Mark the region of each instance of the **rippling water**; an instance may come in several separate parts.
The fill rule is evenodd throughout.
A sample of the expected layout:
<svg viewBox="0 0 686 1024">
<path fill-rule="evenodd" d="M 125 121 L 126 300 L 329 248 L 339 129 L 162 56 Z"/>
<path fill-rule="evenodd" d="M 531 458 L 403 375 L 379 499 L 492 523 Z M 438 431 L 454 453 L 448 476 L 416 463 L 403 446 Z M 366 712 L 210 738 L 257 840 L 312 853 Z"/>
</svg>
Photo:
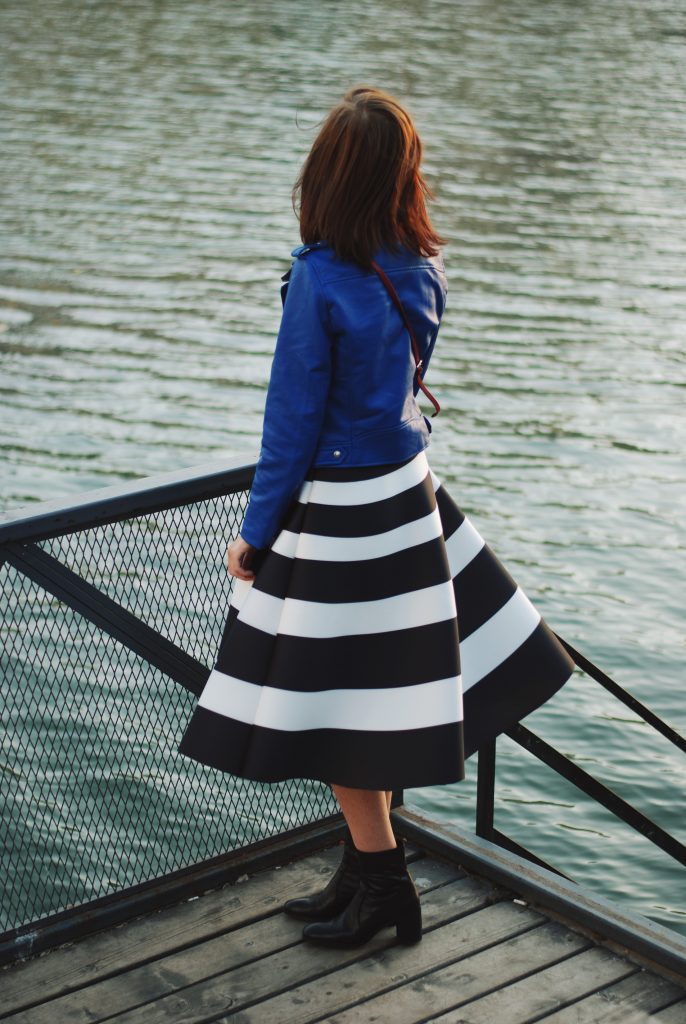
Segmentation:
<svg viewBox="0 0 686 1024">
<path fill-rule="evenodd" d="M 686 21 L 676 0 L 584 2 L 313 2 L 229 4 L 214 0 L 159 3 L 10 0 L 3 5 L 0 302 L 3 476 L 0 501 L 6 509 L 220 456 L 257 456 L 265 391 L 280 309 L 278 286 L 297 238 L 290 187 L 322 115 L 348 86 L 360 81 L 383 85 L 407 100 L 426 142 L 426 171 L 437 190 L 436 225 L 448 238 L 449 304 L 427 382 L 442 403 L 429 452 L 433 468 L 553 626 L 670 722 L 683 729 L 684 512 L 684 339 L 686 319 L 684 199 Z M 499 746 L 497 825 L 576 878 L 684 932 L 683 876 L 662 853 L 505 740 Z M 598 686 L 578 676 L 526 723 L 684 840 L 684 759 Z M 475 761 L 465 784 L 408 791 L 407 802 L 451 821 L 472 822 Z"/>
</svg>

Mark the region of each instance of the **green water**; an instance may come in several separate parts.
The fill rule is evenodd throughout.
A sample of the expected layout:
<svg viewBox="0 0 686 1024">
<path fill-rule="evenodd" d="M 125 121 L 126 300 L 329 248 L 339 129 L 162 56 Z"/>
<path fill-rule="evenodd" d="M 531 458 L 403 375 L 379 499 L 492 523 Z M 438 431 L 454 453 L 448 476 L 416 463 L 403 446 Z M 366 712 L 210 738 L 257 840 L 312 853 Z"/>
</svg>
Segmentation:
<svg viewBox="0 0 686 1024">
<path fill-rule="evenodd" d="M 447 236 L 448 308 L 427 382 L 442 404 L 429 451 L 432 466 L 553 627 L 683 732 L 684 628 L 684 368 L 686 231 L 683 218 L 686 109 L 683 6 L 674 0 L 585 2 L 250 3 L 197 2 L 84 4 L 75 0 L 5 2 L 1 57 L 0 339 L 3 467 L 0 503 L 4 509 L 225 456 L 255 459 L 280 302 L 278 287 L 298 239 L 289 190 L 321 115 L 354 82 L 377 83 L 401 95 L 413 112 L 425 140 L 427 173 L 437 189 L 436 226 Z M 686 931 L 683 874 L 667 857 L 506 740 L 499 745 L 496 824 L 573 877 L 672 927 Z M 526 723 L 684 841 L 684 758 L 605 692 L 579 676 Z M 448 821 L 473 821 L 475 760 L 465 784 L 407 791 L 406 802 Z M 169 809 L 170 835 L 184 818 L 179 805 Z"/>
</svg>

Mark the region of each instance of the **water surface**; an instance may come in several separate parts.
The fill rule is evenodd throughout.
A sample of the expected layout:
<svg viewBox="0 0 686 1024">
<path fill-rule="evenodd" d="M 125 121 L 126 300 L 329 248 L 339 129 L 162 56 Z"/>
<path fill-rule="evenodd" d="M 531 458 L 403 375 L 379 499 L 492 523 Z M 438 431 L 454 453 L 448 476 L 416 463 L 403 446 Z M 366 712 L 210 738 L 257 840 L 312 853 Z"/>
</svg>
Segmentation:
<svg viewBox="0 0 686 1024">
<path fill-rule="evenodd" d="M 226 4 L 216 0 L 103 4 L 11 0 L 3 5 L 0 303 L 3 468 L 0 503 L 4 509 L 226 456 L 255 459 L 280 304 L 279 283 L 298 238 L 289 190 L 322 115 L 355 82 L 381 84 L 408 102 L 425 140 L 427 173 L 436 190 L 435 223 L 448 239 L 449 301 L 427 383 L 442 404 L 429 448 L 432 466 L 554 628 L 677 727 L 686 727 L 683 698 L 684 520 L 684 365 L 686 232 L 683 219 L 686 104 L 683 7 L 672 0 L 587 2 L 363 2 Z M 666 856 L 504 739 L 499 745 L 497 825 L 576 878 L 670 926 L 686 930 L 682 875 Z M 579 675 L 526 723 L 684 840 L 684 764 L 673 749 L 607 693 Z M 407 791 L 407 802 L 451 822 L 472 823 L 476 759 L 464 784 Z"/>
</svg>

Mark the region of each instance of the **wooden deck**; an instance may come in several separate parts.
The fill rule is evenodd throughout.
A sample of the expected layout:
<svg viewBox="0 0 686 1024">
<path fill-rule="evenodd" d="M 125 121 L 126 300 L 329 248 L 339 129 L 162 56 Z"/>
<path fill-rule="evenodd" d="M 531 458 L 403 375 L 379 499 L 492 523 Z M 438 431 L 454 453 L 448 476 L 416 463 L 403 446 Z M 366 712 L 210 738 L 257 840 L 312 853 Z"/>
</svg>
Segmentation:
<svg viewBox="0 0 686 1024">
<path fill-rule="evenodd" d="M 231 884 L 0 970 L 0 1019 L 15 1024 L 74 1024 L 113 1021 L 117 1024 L 185 1024 L 214 1021 L 296 1024 L 325 1020 L 343 1024 L 439 1021 L 443 1024 L 515 1024 L 542 1020 L 549 1024 L 640 1024 L 686 1024 L 686 979 L 649 969 L 499 887 L 410 841 L 406 842 L 408 865 L 421 894 L 424 933 L 421 943 L 407 947 L 396 944 L 394 928 L 384 929 L 363 947 L 351 950 L 324 949 L 302 939 L 302 923 L 288 917 L 281 909 L 285 899 L 321 888 L 341 856 L 339 845 L 237 879 Z"/>
</svg>

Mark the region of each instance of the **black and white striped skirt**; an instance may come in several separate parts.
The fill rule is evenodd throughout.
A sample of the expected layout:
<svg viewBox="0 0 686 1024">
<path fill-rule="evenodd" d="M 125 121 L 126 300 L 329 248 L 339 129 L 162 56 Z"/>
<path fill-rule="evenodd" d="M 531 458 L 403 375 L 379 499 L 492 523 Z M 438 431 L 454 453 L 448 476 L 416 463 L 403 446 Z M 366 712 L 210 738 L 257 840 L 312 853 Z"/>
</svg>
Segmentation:
<svg viewBox="0 0 686 1024">
<path fill-rule="evenodd" d="M 457 782 L 464 778 L 464 761 L 483 744 L 540 706 L 562 686 L 574 669 L 570 658 L 534 607 L 442 485 L 422 451 L 402 463 L 364 467 L 312 467 L 270 547 L 260 552 L 252 581 L 236 581 L 217 658 L 178 748 L 179 752 L 205 764 L 251 780 L 270 783 L 298 777 L 366 789 L 400 789 Z"/>
</svg>

